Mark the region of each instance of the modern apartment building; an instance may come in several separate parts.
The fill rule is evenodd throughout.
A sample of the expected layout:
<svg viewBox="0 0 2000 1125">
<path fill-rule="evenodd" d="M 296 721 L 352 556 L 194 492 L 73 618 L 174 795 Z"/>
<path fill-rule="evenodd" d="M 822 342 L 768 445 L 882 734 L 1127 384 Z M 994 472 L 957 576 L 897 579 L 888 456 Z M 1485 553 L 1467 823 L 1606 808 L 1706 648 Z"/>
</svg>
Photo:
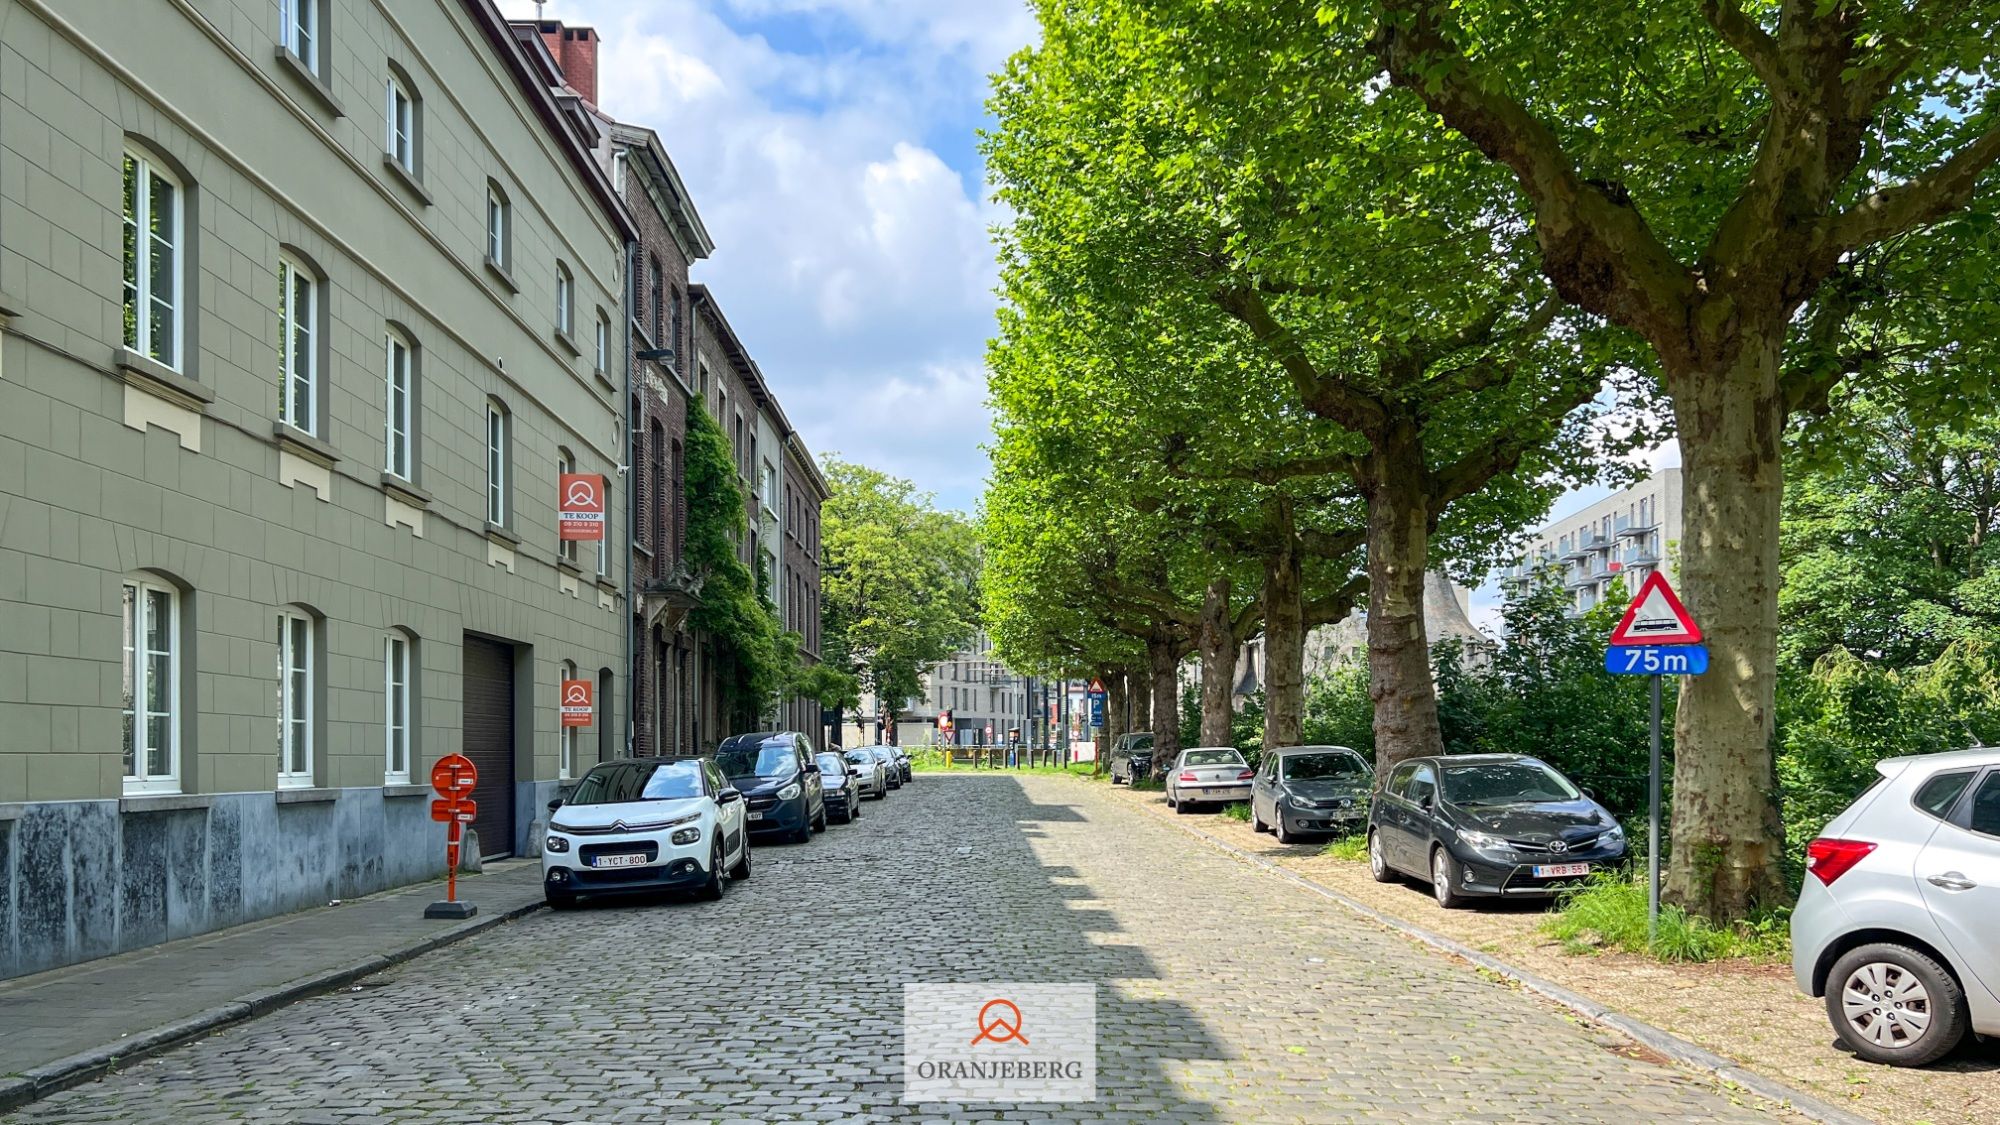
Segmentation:
<svg viewBox="0 0 2000 1125">
<path fill-rule="evenodd" d="M 1536 580 L 1560 583 L 1571 599 L 1576 613 L 1586 612 L 1605 599 L 1614 581 L 1622 581 L 1626 594 L 1633 594 L 1646 574 L 1664 565 L 1681 538 L 1681 469 L 1671 468 L 1570 515 L 1554 520 L 1533 534 L 1522 556 L 1498 575 L 1503 588 L 1517 589 Z"/>
<path fill-rule="evenodd" d="M 926 745 L 938 740 L 961 745 L 1005 745 L 1012 731 L 1019 731 L 1024 744 L 1030 736 L 1036 680 L 1013 671 L 994 659 L 992 643 L 982 631 L 951 658 L 931 668 L 923 677 L 923 694 L 905 701 L 897 716 L 897 740 L 904 745 Z M 883 740 L 887 736 L 885 718 L 874 696 L 865 694 L 858 709 L 862 723 L 848 723 L 841 734 L 845 745 L 869 745 Z M 949 711 L 954 729 L 948 738 L 939 732 L 939 718 Z"/>
<path fill-rule="evenodd" d="M 457 750 L 479 764 L 477 837 L 486 855 L 528 851 L 532 824 L 561 780 L 625 744 L 628 652 L 627 555 L 618 545 L 559 541 L 556 480 L 560 472 L 603 473 L 614 522 L 625 507 L 625 410 L 604 326 L 624 324 L 626 249 L 638 235 L 593 152 L 601 126 L 556 84 L 557 61 L 539 37 L 519 35 L 486 0 L 0 0 L 0 624 L 0 976 L 60 965 L 412 881 L 442 868 L 442 829 L 428 817 L 427 766 Z M 594 725 L 560 728 L 557 685 L 566 678 L 596 682 Z"/>
</svg>

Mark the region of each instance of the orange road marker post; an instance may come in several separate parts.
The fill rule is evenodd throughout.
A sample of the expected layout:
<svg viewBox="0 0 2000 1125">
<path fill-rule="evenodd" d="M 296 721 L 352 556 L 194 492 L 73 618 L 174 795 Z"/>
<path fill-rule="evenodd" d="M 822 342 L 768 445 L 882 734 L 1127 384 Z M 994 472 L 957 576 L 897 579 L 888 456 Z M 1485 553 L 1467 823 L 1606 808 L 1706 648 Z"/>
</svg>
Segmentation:
<svg viewBox="0 0 2000 1125">
<path fill-rule="evenodd" d="M 463 825 L 474 820 L 478 806 L 471 796 L 476 786 L 477 770 L 473 762 L 462 754 L 454 753 L 441 758 L 431 770 L 431 784 L 440 797 L 431 804 L 431 819 L 447 824 L 447 899 L 429 904 L 424 911 L 425 918 L 466 919 L 476 914 L 476 906 L 456 898 L 456 874 L 460 863 Z"/>
</svg>

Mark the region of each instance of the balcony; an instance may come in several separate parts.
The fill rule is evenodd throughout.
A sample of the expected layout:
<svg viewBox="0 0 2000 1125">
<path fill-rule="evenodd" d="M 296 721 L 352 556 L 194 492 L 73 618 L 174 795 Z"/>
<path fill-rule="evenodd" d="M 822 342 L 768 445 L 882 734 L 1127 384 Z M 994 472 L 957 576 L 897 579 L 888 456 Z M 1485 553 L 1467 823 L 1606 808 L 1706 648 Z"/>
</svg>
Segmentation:
<svg viewBox="0 0 2000 1125">
<path fill-rule="evenodd" d="M 1619 538 L 1638 538 L 1646 536 L 1657 530 L 1659 526 L 1656 520 L 1647 522 L 1635 522 L 1628 526 L 1618 528 L 1614 534 Z"/>
</svg>

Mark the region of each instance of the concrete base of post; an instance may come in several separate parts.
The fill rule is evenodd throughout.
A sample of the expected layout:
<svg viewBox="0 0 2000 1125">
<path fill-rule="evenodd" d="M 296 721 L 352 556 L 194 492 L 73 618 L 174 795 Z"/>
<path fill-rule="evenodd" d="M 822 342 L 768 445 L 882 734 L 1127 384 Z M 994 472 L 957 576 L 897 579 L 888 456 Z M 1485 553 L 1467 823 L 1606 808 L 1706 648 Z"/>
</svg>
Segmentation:
<svg viewBox="0 0 2000 1125">
<path fill-rule="evenodd" d="M 473 917 L 477 911 L 477 907 L 472 903 L 461 901 L 437 901 L 430 904 L 425 908 L 424 917 L 430 919 L 464 920 Z"/>
</svg>

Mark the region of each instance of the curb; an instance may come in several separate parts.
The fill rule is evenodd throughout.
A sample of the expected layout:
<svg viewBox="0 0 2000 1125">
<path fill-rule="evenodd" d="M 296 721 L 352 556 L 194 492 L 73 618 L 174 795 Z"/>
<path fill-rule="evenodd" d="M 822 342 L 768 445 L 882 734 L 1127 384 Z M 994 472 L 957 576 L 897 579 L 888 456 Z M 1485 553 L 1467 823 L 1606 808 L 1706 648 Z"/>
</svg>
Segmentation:
<svg viewBox="0 0 2000 1125">
<path fill-rule="evenodd" d="M 1875 1121 L 1823 1101 L 1767 1078 L 1664 1030 L 1618 1012 L 1594 1000 L 1437 933 L 1396 918 L 1255 853 L 1244 850 L 1195 826 L 1150 813 L 1146 814 L 1182 830 L 1222 852 L 1330 900 L 1348 910 L 1400 934 L 1496 974 L 1594 1024 L 1614 1029 L 1682 1066 L 1716 1078 L 1823 1125 L 1879 1125 Z"/>
<path fill-rule="evenodd" d="M 469 920 L 381 954 L 244 995 L 229 1002 L 182 1019 L 121 1038 L 117 1042 L 61 1058 L 0 1081 L 0 1114 L 10 1113 L 40 1099 L 100 1077 L 124 1065 L 161 1052 L 200 1036 L 265 1014 L 296 1001 L 333 990 L 435 950 L 456 943 L 545 907 L 545 902 L 534 900 L 499 912 Z"/>
</svg>

